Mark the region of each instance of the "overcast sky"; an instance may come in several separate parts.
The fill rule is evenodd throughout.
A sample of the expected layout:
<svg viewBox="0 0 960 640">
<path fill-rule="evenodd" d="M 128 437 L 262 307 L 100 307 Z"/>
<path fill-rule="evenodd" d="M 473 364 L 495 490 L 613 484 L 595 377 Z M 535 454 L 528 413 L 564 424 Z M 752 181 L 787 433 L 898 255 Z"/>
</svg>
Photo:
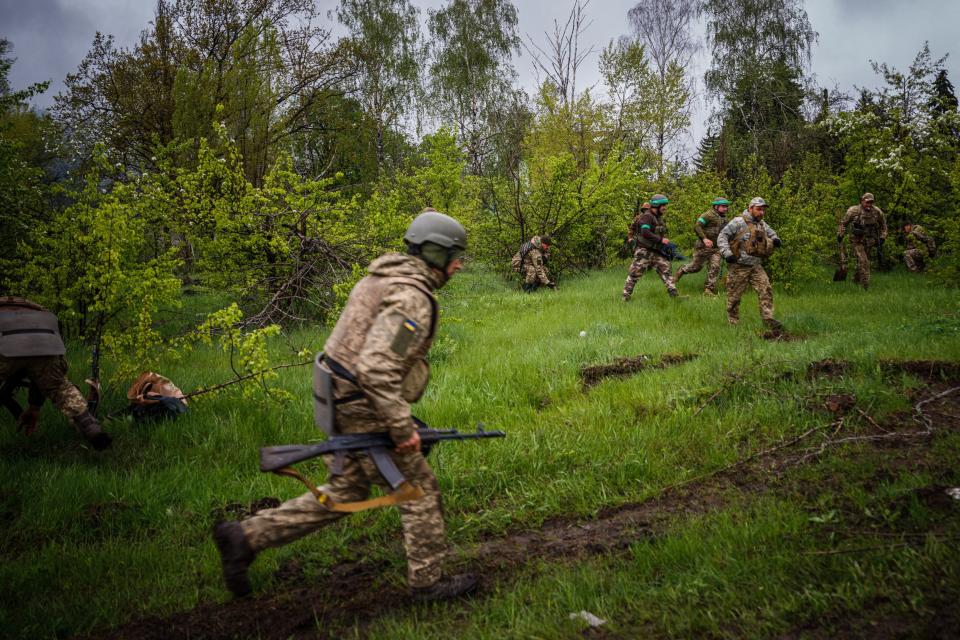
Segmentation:
<svg viewBox="0 0 960 640">
<path fill-rule="evenodd" d="M 852 92 L 854 86 L 876 86 L 877 80 L 869 65 L 871 59 L 906 68 L 926 39 L 935 57 L 948 53 L 947 68 L 955 86 L 960 78 L 960 52 L 957 45 L 960 21 L 960 0 L 807 0 L 806 9 L 819 38 L 813 52 L 812 69 L 820 85 Z M 0 0 L 0 36 L 12 41 L 17 61 L 11 72 L 11 85 L 16 89 L 36 81 L 53 80 L 49 91 L 34 102 L 42 108 L 52 103 L 52 97 L 63 88 L 62 79 L 77 67 L 97 31 L 114 35 L 119 46 L 131 46 L 153 16 L 154 0 Z M 627 32 L 626 12 L 637 0 L 593 0 L 589 9 L 592 22 L 583 37 L 598 50 L 611 39 Z M 552 29 L 554 19 L 565 19 L 573 0 L 514 0 L 519 12 L 519 34 L 543 41 L 543 31 Z M 515 62 L 521 84 L 531 93 L 536 80 L 530 58 L 525 52 Z M 703 134 L 707 108 L 701 103 L 689 139 L 691 146 Z M 598 82 L 596 54 L 585 64 L 585 82 Z M 414 1 L 424 11 L 441 6 L 444 0 Z M 709 59 L 701 55 L 694 73 L 701 78 Z M 335 0 L 316 0 L 323 10 L 337 6 Z M 695 37 L 704 38 L 701 24 Z"/>
</svg>

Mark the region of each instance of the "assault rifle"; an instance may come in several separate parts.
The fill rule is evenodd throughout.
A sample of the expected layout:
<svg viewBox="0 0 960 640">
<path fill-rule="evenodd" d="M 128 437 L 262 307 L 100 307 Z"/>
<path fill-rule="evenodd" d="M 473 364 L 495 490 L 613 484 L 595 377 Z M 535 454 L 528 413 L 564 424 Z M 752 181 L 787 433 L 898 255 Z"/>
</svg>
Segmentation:
<svg viewBox="0 0 960 640">
<path fill-rule="evenodd" d="M 275 472 L 289 466 L 317 456 L 345 452 L 366 451 L 372 449 L 394 449 L 396 445 L 387 433 L 336 434 L 323 442 L 311 445 L 285 445 L 265 447 L 260 448 L 260 469 L 264 472 Z M 475 433 L 462 433 L 454 429 L 439 430 L 430 428 L 414 417 L 418 426 L 417 431 L 421 439 L 421 450 L 424 455 L 428 455 L 432 447 L 442 441 L 500 438 L 506 435 L 503 431 L 486 431 L 480 425 Z"/>
<path fill-rule="evenodd" d="M 882 271 L 888 271 L 888 266 L 885 259 L 884 250 L 884 246 L 885 240 L 880 235 L 879 226 L 876 231 L 876 241 L 878 265 Z"/>
<path fill-rule="evenodd" d="M 329 510 L 348 513 L 397 504 L 421 498 L 425 495 L 422 487 L 411 485 L 398 468 L 390 452 L 396 447 L 388 433 L 336 434 L 324 442 L 312 445 L 285 445 L 260 448 L 260 467 L 262 471 L 295 478 L 306 486 L 319 502 Z M 363 451 L 368 455 L 392 491 L 389 495 L 355 502 L 337 502 L 290 466 L 299 462 L 325 454 L 335 454 L 331 469 L 332 476 L 342 474 L 344 459 L 347 453 Z M 445 440 L 462 440 L 501 437 L 506 437 L 503 431 L 486 431 L 479 425 L 475 433 L 461 433 L 454 429 L 442 430 L 432 429 L 414 417 L 421 440 L 421 450 L 425 456 L 435 444 Z"/>
<path fill-rule="evenodd" d="M 681 254 L 676 243 L 670 241 L 668 244 L 659 246 L 659 251 L 661 255 L 671 261 L 678 260 L 684 260 L 687 258 Z"/>
</svg>

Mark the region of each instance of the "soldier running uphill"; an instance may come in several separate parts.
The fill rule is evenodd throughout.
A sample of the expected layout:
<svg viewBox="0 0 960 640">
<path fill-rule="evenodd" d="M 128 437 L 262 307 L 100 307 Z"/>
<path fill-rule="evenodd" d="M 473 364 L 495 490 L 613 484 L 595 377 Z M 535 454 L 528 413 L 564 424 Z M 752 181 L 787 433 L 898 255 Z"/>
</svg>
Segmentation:
<svg viewBox="0 0 960 640">
<path fill-rule="evenodd" d="M 928 235 L 923 227 L 907 221 L 903 226 L 905 242 L 905 250 L 903 254 L 904 262 L 909 271 L 917 273 L 922 272 L 926 267 L 926 260 L 935 256 L 936 252 L 936 244 L 932 237 Z"/>
<path fill-rule="evenodd" d="M 722 198 L 716 198 L 711 204 L 713 208 L 700 215 L 694 225 L 694 230 L 699 238 L 695 247 L 692 262 L 683 266 L 675 272 L 672 280 L 675 287 L 684 274 L 699 272 L 706 263 L 708 268 L 704 291 L 707 295 L 716 295 L 716 285 L 722 269 L 723 260 L 717 245 L 717 239 L 721 229 L 726 225 L 727 221 L 726 215 L 730 204 L 729 200 Z"/>
<path fill-rule="evenodd" d="M 670 296 L 677 297 L 677 291 L 671 280 L 671 269 L 669 261 L 661 254 L 661 248 L 670 242 L 666 236 L 667 228 L 663 218 L 669 200 L 665 195 L 657 194 L 650 201 L 651 208 L 636 218 L 630 229 L 630 235 L 637 243 L 622 294 L 623 302 L 629 301 L 638 279 L 649 269 L 654 269 L 662 280 Z"/>
<path fill-rule="evenodd" d="M 408 583 L 415 599 L 432 600 L 455 597 L 474 591 L 479 581 L 473 574 L 443 576 L 441 566 L 447 551 L 437 478 L 422 453 L 420 438 L 411 415 L 410 404 L 419 398 L 430 374 L 425 361 L 437 328 L 438 308 L 434 293 L 461 268 L 467 233 L 459 221 L 428 208 L 413 221 L 404 236 L 408 249 L 407 255 L 388 253 L 370 264 L 368 275 L 355 286 L 338 321 L 325 344 L 323 366 L 332 377 L 336 428 L 341 433 L 387 432 L 397 448 L 388 455 L 405 479 L 424 492 L 424 496 L 399 503 L 408 568 Z M 272 509 L 264 510 L 243 521 L 218 523 L 213 534 L 220 553 L 226 588 L 241 597 L 252 590 L 246 573 L 256 554 L 264 549 L 285 545 L 340 519 L 346 513 L 334 510 L 309 492 Z M 332 504 L 364 501 L 373 483 L 389 491 L 389 486 L 373 457 L 363 452 L 325 457 L 331 476 L 320 490 Z"/>
<path fill-rule="evenodd" d="M 850 233 L 857 266 L 854 281 L 859 284 L 866 290 L 869 286 L 870 274 L 870 266 L 869 251 L 870 247 L 876 247 L 878 252 L 882 252 L 887 235 L 887 227 L 884 214 L 874 203 L 875 199 L 872 193 L 867 192 L 861 197 L 860 204 L 849 208 L 838 225 L 837 236 L 838 242 L 841 244 L 849 226 Z"/>
<path fill-rule="evenodd" d="M 780 331 L 783 327 L 774 317 L 773 293 L 768 276 L 763 267 L 763 259 L 781 246 L 781 241 L 774 230 L 762 220 L 768 206 L 763 198 L 757 197 L 752 199 L 747 210 L 724 227 L 718 235 L 718 244 L 721 253 L 728 264 L 727 287 L 727 309 L 728 321 L 732 326 L 739 323 L 739 307 L 742 296 L 748 287 L 752 287 L 758 294 L 760 314 L 764 322 L 774 331 Z"/>
</svg>

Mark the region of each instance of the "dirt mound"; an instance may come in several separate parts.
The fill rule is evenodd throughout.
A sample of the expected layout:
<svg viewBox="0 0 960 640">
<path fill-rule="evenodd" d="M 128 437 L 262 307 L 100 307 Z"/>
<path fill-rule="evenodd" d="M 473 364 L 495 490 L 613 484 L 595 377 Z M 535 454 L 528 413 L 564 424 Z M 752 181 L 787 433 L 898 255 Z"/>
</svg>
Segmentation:
<svg viewBox="0 0 960 640">
<path fill-rule="evenodd" d="M 882 370 L 888 375 L 900 373 L 905 373 L 929 382 L 951 380 L 960 380 L 960 363 L 932 360 L 899 361 L 889 360 L 881 360 L 880 365 Z"/>
<path fill-rule="evenodd" d="M 581 369 L 581 380 L 585 389 L 595 386 L 608 377 L 628 377 L 647 369 L 658 369 L 685 363 L 696 358 L 697 354 L 663 354 L 654 362 L 651 356 L 641 355 L 633 357 L 619 358 L 609 363 L 587 366 Z"/>
</svg>

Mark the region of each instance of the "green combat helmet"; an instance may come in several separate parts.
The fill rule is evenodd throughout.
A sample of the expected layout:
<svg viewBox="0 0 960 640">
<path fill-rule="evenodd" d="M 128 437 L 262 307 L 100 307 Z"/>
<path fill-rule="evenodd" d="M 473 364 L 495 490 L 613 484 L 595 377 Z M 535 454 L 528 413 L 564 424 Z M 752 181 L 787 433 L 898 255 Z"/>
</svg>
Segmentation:
<svg viewBox="0 0 960 640">
<path fill-rule="evenodd" d="M 443 269 L 452 261 L 461 257 L 467 248 L 467 233 L 463 225 L 453 218 L 428 207 L 412 221 L 404 236 L 411 255 L 418 255 L 431 266 Z"/>
<path fill-rule="evenodd" d="M 654 207 L 656 207 L 670 203 L 666 195 L 660 194 L 655 194 L 651 200 L 650 199 L 650 204 Z"/>
<path fill-rule="evenodd" d="M 718 197 L 711 202 L 711 206 L 729 205 L 732 203 L 727 199 L 722 197 Z"/>
</svg>

